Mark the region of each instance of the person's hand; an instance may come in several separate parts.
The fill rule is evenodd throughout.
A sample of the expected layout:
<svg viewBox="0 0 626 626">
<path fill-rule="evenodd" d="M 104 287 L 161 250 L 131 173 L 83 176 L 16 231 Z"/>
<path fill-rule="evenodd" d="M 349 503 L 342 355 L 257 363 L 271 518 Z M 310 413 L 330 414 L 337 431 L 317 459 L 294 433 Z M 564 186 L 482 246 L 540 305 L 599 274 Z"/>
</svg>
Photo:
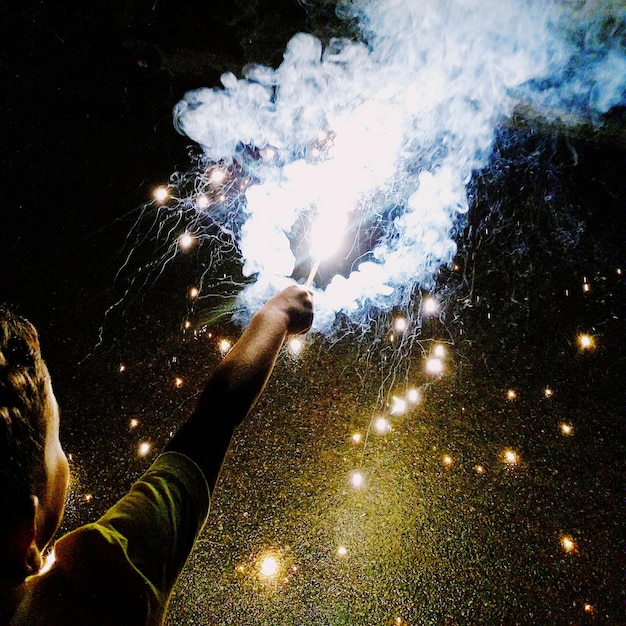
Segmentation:
<svg viewBox="0 0 626 626">
<path fill-rule="evenodd" d="M 313 294 L 311 290 L 298 285 L 291 285 L 280 292 L 267 301 L 263 309 L 273 313 L 285 316 L 286 329 L 288 334 L 301 334 L 306 332 L 310 329 L 313 319 Z"/>
</svg>

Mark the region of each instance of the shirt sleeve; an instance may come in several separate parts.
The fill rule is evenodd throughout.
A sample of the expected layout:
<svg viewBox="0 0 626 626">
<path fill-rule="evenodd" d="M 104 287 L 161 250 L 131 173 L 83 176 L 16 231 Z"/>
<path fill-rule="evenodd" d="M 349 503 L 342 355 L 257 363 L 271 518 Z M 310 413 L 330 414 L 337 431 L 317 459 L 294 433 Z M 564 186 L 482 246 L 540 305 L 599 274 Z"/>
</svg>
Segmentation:
<svg viewBox="0 0 626 626">
<path fill-rule="evenodd" d="M 113 610 L 116 603 L 122 608 L 125 603 L 137 605 L 137 613 L 144 613 L 145 617 L 128 623 L 161 624 L 173 588 L 203 526 L 208 513 L 210 500 L 208 485 L 199 467 L 189 457 L 177 452 L 167 452 L 158 457 L 145 474 L 133 485 L 128 494 L 121 499 L 96 522 L 82 527 L 60 539 L 56 544 L 57 559 L 74 580 L 78 594 L 94 608 L 102 605 L 107 597 L 110 604 L 104 611 Z"/>
<path fill-rule="evenodd" d="M 192 460 L 179 452 L 167 452 L 159 457 L 144 475 L 134 484 L 129 493 L 114 505 L 97 523 L 118 532 L 126 538 L 128 557 L 138 570 L 161 591 L 171 590 L 204 524 L 209 508 L 209 490 L 202 472 Z"/>
</svg>

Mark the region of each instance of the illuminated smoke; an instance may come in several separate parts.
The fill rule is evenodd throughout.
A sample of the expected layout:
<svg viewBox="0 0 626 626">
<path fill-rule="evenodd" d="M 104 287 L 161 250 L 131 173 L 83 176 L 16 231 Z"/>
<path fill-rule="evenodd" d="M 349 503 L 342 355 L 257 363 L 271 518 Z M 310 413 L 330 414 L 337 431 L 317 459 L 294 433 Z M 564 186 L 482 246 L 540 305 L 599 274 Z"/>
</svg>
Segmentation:
<svg viewBox="0 0 626 626">
<path fill-rule="evenodd" d="M 222 87 L 188 92 L 174 111 L 176 127 L 201 146 L 207 161 L 235 166 L 252 181 L 238 210 L 242 212 L 236 237 L 245 275 L 254 278 L 240 296 L 250 312 L 272 292 L 293 279 L 303 278 L 326 243 L 342 232 L 338 250 L 322 262 L 317 284 L 317 330 L 329 330 L 339 311 L 358 323 L 366 321 L 372 306 L 382 310 L 406 306 L 416 288 L 431 289 L 438 267 L 451 263 L 456 250 L 454 235 L 463 225 L 468 206 L 466 187 L 473 172 L 487 165 L 496 127 L 520 104 L 535 114 L 569 123 L 597 122 L 608 109 L 623 102 L 626 82 L 624 7 L 618 1 L 446 0 L 375 0 L 338 3 L 338 15 L 359 20 L 362 41 L 334 40 L 325 45 L 311 35 L 297 34 L 288 44 L 281 67 L 251 66 L 240 80 L 230 73 L 222 75 Z M 320 245 L 312 241 L 316 228 L 322 233 Z"/>
</svg>

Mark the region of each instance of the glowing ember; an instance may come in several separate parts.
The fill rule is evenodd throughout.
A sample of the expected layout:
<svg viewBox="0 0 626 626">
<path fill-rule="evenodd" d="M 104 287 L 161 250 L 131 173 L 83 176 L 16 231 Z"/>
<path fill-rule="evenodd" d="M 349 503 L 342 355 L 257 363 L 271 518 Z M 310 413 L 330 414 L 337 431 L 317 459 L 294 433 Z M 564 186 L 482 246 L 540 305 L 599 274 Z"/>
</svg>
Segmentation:
<svg viewBox="0 0 626 626">
<path fill-rule="evenodd" d="M 431 297 L 427 297 L 423 302 L 422 307 L 423 313 L 426 315 L 432 315 L 436 313 L 438 309 L 438 304 L 435 298 Z"/>
<path fill-rule="evenodd" d="M 503 452 L 503 462 L 510 466 L 516 466 L 519 462 L 519 455 L 514 450 L 508 449 Z"/>
<path fill-rule="evenodd" d="M 405 332 L 408 327 L 408 322 L 406 318 L 401 316 L 395 318 L 394 323 L 394 330 L 399 333 Z"/>
<path fill-rule="evenodd" d="M 358 488 L 362 487 L 364 483 L 364 479 L 363 475 L 359 472 L 354 472 L 351 476 L 350 481 L 353 487 Z"/>
<path fill-rule="evenodd" d="M 215 186 L 219 186 L 226 178 L 226 171 L 222 169 L 218 168 L 213 168 L 209 176 L 209 181 L 211 185 Z"/>
<path fill-rule="evenodd" d="M 391 427 L 389 423 L 385 418 L 381 417 L 382 418 L 378 418 L 375 422 L 375 427 L 377 431 L 381 434 L 388 433 L 391 429 Z"/>
<path fill-rule="evenodd" d="M 589 350 L 595 348 L 595 342 L 592 336 L 585 334 L 580 334 L 578 337 L 578 343 L 581 350 Z"/>
<path fill-rule="evenodd" d="M 304 343 L 301 338 L 294 337 L 289 340 L 288 345 L 289 350 L 292 355 L 297 356 L 301 353 L 304 348 Z"/>
<path fill-rule="evenodd" d="M 280 573 L 280 562 L 276 554 L 272 553 L 268 553 L 260 557 L 258 564 L 258 570 L 260 575 L 265 578 L 274 578 Z"/>
<path fill-rule="evenodd" d="M 443 361 L 439 358 L 433 358 L 435 357 L 427 359 L 426 364 L 426 371 L 432 374 L 441 374 L 443 371 Z"/>
<path fill-rule="evenodd" d="M 404 399 L 393 396 L 392 399 L 392 405 L 389 412 L 393 415 L 401 415 L 407 411 L 407 403 Z"/>
<path fill-rule="evenodd" d="M 167 187 L 163 186 L 159 186 L 154 190 L 153 195 L 155 200 L 160 203 L 164 203 L 169 197 L 169 192 Z"/>
<path fill-rule="evenodd" d="M 196 199 L 196 206 L 199 210 L 203 210 L 208 208 L 210 203 L 209 198 L 205 195 L 201 194 L 203 195 L 199 195 Z"/>
<path fill-rule="evenodd" d="M 419 390 L 415 389 L 410 389 L 407 393 L 407 399 L 410 403 L 415 404 L 419 402 L 420 400 L 420 395 Z"/>
<path fill-rule="evenodd" d="M 265 160 L 270 160 L 277 156 L 277 151 L 273 148 L 272 147 L 263 148 L 260 152 L 261 157 Z"/>
<path fill-rule="evenodd" d="M 195 241 L 195 237 L 191 233 L 185 232 L 179 237 L 178 242 L 179 246 L 182 250 L 186 250 L 190 249 L 193 245 Z"/>
</svg>

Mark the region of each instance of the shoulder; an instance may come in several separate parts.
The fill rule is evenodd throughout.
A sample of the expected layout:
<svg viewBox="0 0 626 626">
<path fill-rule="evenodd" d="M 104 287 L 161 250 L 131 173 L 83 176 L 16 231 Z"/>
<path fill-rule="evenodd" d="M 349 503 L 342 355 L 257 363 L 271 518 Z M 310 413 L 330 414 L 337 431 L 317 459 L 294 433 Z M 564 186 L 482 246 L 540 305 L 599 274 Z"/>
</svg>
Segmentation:
<svg viewBox="0 0 626 626">
<path fill-rule="evenodd" d="M 158 525 L 183 525 L 190 530 L 199 531 L 205 521 L 210 503 L 210 492 L 204 475 L 196 463 L 181 452 L 168 452 L 159 456 L 146 472 L 135 482 L 128 494 L 115 504 L 97 523 L 116 529 L 126 534 L 137 528 L 156 531 Z"/>
<path fill-rule="evenodd" d="M 207 515 L 209 503 L 209 491 L 203 474 L 192 460 L 178 452 L 169 452 L 160 456 L 124 497 L 96 522 L 85 525 L 61 537 L 54 546 L 56 561 L 48 572 L 30 579 L 27 593 L 12 624 L 34 626 L 83 626 L 119 624 L 161 624 L 172 589 Z"/>
<path fill-rule="evenodd" d="M 32 577 L 27 584 L 27 592 L 12 622 L 15 626 L 90 626 L 127 623 L 144 624 L 157 604 L 151 596 L 150 589 L 146 582 L 124 557 L 123 548 L 94 525 L 86 525 L 60 539 L 55 546 L 56 561 L 50 570 L 44 574 Z"/>
</svg>

